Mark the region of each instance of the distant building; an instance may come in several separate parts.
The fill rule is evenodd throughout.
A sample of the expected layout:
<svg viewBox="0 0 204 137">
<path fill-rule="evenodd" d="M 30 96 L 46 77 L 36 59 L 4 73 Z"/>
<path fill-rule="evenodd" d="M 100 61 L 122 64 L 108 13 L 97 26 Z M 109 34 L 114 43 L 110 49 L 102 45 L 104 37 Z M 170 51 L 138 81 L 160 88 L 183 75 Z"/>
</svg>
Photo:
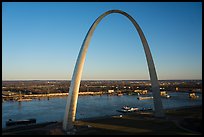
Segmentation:
<svg viewBox="0 0 204 137">
<path fill-rule="evenodd" d="M 114 90 L 108 90 L 108 93 L 114 93 Z"/>
<path fill-rule="evenodd" d="M 165 96 L 167 94 L 166 91 L 161 91 L 160 94 L 161 96 Z"/>
<path fill-rule="evenodd" d="M 196 95 L 195 92 L 191 92 L 193 93 L 189 93 L 189 98 L 192 98 L 195 99 L 200 97 Z"/>
<path fill-rule="evenodd" d="M 7 96 L 11 96 L 17 94 L 9 91 L 2 91 L 2 95 Z"/>
<path fill-rule="evenodd" d="M 147 94 L 148 91 L 146 90 L 134 90 L 134 92 L 141 94 Z"/>
</svg>

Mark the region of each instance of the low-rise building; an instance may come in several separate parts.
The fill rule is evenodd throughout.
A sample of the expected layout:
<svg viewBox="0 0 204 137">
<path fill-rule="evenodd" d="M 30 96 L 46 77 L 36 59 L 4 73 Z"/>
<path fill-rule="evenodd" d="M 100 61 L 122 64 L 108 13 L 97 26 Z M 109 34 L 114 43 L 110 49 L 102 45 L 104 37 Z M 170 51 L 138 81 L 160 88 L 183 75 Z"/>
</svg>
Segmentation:
<svg viewBox="0 0 204 137">
<path fill-rule="evenodd" d="M 114 90 L 108 90 L 109 95 L 110 93 L 114 93 Z"/>
<path fill-rule="evenodd" d="M 134 92 L 141 94 L 147 94 L 148 92 L 148 90 L 134 90 Z"/>
</svg>

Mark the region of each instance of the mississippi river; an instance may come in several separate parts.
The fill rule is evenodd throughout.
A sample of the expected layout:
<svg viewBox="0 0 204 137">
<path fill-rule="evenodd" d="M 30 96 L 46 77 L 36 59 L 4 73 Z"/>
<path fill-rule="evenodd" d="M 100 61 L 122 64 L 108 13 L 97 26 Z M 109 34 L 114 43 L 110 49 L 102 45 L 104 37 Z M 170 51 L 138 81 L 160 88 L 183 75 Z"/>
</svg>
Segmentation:
<svg viewBox="0 0 204 137">
<path fill-rule="evenodd" d="M 24 102 L 8 101 L 2 103 L 2 128 L 6 127 L 5 126 L 5 122 L 9 119 L 16 120 L 20 120 L 32 118 L 36 118 L 37 122 L 38 123 L 54 121 L 62 121 L 64 116 L 65 109 L 66 103 L 66 97 L 57 97 L 59 98 L 41 99 L 42 100 L 34 99 L 32 101 Z M 124 106 L 137 107 L 141 108 L 146 107 L 154 109 L 153 103 L 153 99 L 147 100 L 138 100 L 136 95 L 129 96 L 129 95 L 118 96 L 100 95 L 94 96 L 79 96 L 78 100 L 76 116 L 76 119 L 90 118 L 117 115 L 122 113 L 115 111 L 120 109 Z M 191 99 L 188 97 L 188 93 L 182 92 L 167 92 L 171 97 L 167 99 L 162 97 L 162 101 L 164 109 L 184 107 L 195 106 L 202 105 L 202 94 L 196 94 L 200 97 L 197 99 Z"/>
</svg>

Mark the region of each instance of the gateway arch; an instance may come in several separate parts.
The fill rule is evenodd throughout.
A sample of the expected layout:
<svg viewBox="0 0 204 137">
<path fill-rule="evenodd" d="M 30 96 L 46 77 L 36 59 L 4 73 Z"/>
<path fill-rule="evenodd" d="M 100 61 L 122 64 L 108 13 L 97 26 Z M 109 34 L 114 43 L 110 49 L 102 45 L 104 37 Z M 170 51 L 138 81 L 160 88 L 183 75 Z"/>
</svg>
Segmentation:
<svg viewBox="0 0 204 137">
<path fill-rule="evenodd" d="M 125 16 L 132 22 L 136 29 L 139 34 L 140 38 L 142 42 L 145 53 L 148 66 L 151 83 L 151 87 L 153 96 L 154 108 L 154 113 L 155 117 L 164 117 L 164 114 L 163 107 L 160 95 L 160 91 L 159 84 L 154 64 L 150 50 L 146 39 L 141 29 L 135 20 L 128 14 L 127 13 L 120 10 L 110 10 L 104 13 L 96 19 L 90 28 L 84 40 L 79 53 L 74 70 L 72 77 L 71 84 L 69 90 L 69 94 L 67 98 L 67 100 L 64 117 L 63 124 L 63 128 L 66 132 L 66 130 L 71 130 L 73 127 L 73 123 L 75 120 L 76 115 L 76 111 L 78 96 L 79 89 L 82 73 L 86 55 L 89 45 L 90 41 L 95 29 L 101 20 L 106 16 L 113 13 L 117 13 L 121 14 Z"/>
</svg>

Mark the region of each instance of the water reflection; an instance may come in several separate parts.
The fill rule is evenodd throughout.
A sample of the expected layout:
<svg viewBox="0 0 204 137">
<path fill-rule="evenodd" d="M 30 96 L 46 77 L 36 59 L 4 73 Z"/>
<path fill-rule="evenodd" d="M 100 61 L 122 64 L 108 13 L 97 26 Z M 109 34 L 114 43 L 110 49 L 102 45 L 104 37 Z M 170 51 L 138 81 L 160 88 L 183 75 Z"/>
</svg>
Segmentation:
<svg viewBox="0 0 204 137">
<path fill-rule="evenodd" d="M 20 100 L 18 103 L 18 110 L 21 111 L 22 109 L 22 102 Z"/>
</svg>

